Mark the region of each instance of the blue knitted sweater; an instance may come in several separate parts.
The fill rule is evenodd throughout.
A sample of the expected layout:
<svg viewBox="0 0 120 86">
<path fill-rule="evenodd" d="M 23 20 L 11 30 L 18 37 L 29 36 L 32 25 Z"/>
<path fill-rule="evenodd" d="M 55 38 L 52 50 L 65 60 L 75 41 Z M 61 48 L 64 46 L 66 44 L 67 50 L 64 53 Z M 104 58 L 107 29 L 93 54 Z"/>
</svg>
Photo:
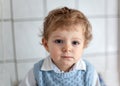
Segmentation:
<svg viewBox="0 0 120 86">
<path fill-rule="evenodd" d="M 35 79 L 37 83 L 37 86 L 92 86 L 94 73 L 94 68 L 90 63 L 85 60 L 84 60 L 86 64 L 86 68 L 85 72 L 84 70 L 74 70 L 69 72 L 61 73 L 57 73 L 52 70 L 50 71 L 45 71 L 41 70 L 41 66 L 42 66 L 44 60 L 42 60 L 40 61 L 34 65 L 34 73 Z"/>
</svg>

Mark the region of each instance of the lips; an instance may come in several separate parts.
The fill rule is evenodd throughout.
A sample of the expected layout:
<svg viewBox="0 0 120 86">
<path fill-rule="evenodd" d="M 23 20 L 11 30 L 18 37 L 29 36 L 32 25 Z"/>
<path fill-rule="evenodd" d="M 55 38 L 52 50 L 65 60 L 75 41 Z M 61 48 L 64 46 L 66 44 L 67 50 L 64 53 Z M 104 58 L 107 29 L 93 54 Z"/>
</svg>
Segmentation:
<svg viewBox="0 0 120 86">
<path fill-rule="evenodd" d="M 74 58 L 71 56 L 62 56 L 62 58 Z"/>
</svg>

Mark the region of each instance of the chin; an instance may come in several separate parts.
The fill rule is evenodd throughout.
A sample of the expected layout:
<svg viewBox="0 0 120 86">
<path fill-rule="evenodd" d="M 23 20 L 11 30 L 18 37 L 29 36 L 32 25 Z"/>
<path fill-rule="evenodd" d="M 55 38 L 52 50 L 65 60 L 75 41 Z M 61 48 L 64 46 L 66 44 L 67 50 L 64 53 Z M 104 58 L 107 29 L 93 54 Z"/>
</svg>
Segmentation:
<svg viewBox="0 0 120 86">
<path fill-rule="evenodd" d="M 63 62 L 62 65 L 69 66 L 71 66 L 75 63 L 73 62 Z"/>
</svg>

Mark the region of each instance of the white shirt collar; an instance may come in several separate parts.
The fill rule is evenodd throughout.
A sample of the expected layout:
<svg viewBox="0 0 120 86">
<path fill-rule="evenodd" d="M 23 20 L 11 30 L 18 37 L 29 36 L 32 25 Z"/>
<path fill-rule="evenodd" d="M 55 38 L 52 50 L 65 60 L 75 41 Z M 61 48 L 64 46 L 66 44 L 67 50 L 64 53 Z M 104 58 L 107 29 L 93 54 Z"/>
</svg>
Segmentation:
<svg viewBox="0 0 120 86">
<path fill-rule="evenodd" d="M 50 56 L 46 57 L 48 58 L 45 58 L 41 68 L 41 70 L 48 71 L 53 70 L 57 73 L 63 73 L 65 71 L 60 71 L 60 70 L 51 60 Z M 73 70 L 86 70 L 86 64 L 85 63 L 82 59 L 78 61 L 73 67 L 70 71 Z"/>
</svg>

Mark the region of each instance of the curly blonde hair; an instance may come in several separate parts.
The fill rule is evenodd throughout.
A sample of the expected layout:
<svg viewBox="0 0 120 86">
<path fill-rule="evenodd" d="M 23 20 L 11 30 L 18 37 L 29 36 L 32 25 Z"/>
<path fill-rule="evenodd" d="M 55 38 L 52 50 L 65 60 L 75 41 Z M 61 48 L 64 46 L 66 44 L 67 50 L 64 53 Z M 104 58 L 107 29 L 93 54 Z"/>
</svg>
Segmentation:
<svg viewBox="0 0 120 86">
<path fill-rule="evenodd" d="M 49 12 L 48 16 L 46 16 L 44 20 L 43 31 L 43 35 L 42 33 L 43 39 L 44 37 L 47 41 L 48 40 L 50 33 L 56 30 L 60 27 L 66 27 L 79 24 L 82 26 L 83 26 L 85 40 L 86 48 L 87 46 L 91 40 L 92 38 L 92 28 L 90 23 L 87 18 L 83 13 L 78 10 L 74 9 L 71 9 L 67 7 L 64 7 L 62 8 L 55 9 Z M 70 30 L 69 28 L 66 30 Z M 62 31 L 62 28 L 61 29 Z"/>
</svg>

